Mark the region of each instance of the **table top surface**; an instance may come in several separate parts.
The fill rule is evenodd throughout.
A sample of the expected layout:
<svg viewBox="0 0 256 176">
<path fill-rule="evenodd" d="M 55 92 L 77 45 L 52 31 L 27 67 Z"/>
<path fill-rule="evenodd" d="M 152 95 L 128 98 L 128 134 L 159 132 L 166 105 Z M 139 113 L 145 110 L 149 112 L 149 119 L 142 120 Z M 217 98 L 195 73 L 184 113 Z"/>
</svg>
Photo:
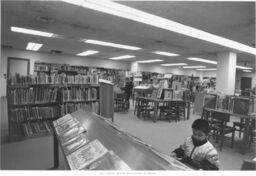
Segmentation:
<svg viewBox="0 0 256 176">
<path fill-rule="evenodd" d="M 187 169 L 191 169 L 173 158 L 163 154 L 156 150 L 151 146 L 144 143 L 139 139 L 131 135 L 127 132 L 114 124 L 110 121 L 98 115 L 84 111 L 80 110 L 70 114 L 74 117 L 82 124 L 86 127 L 87 131 L 85 137 L 90 141 L 97 139 L 109 150 L 111 150 L 117 155 L 133 170 L 178 170 L 183 167 Z"/>
</svg>

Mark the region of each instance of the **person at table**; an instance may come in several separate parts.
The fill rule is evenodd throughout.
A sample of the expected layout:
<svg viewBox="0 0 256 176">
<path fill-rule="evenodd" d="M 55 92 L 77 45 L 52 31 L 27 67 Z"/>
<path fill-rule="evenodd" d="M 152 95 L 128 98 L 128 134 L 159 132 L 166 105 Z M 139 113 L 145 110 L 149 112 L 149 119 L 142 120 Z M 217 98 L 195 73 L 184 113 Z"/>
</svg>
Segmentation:
<svg viewBox="0 0 256 176">
<path fill-rule="evenodd" d="M 209 124 L 207 120 L 202 119 L 198 119 L 193 122 L 192 127 L 192 132 L 193 130 L 192 136 L 188 137 L 185 141 L 183 145 L 176 149 L 171 153 L 171 156 L 181 161 L 198 169 L 209 170 L 219 170 L 219 156 L 217 151 L 214 147 L 208 140 L 208 134 L 210 130 Z"/>
</svg>

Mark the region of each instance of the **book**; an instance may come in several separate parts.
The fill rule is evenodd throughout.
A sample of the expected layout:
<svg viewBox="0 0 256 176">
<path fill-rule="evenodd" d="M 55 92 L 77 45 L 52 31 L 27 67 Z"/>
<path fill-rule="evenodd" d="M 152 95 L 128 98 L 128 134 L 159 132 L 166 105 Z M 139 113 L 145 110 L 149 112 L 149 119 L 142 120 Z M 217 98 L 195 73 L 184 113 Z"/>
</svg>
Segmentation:
<svg viewBox="0 0 256 176">
<path fill-rule="evenodd" d="M 112 151 L 110 151 L 108 152 L 100 158 L 86 167 L 86 169 L 93 170 L 131 170 L 131 168 L 117 155 Z"/>
<path fill-rule="evenodd" d="M 61 125 L 67 121 L 71 120 L 72 119 L 74 118 L 70 115 L 72 114 L 66 114 L 66 115 L 62 117 L 57 119 L 58 120 L 53 121 L 53 124 L 56 128 L 57 125 Z"/>
<path fill-rule="evenodd" d="M 69 155 L 67 155 L 67 160 L 71 170 L 80 170 L 87 167 L 89 165 L 107 153 L 108 151 L 106 147 L 102 145 L 100 141 L 96 139 L 95 140 L 87 144 L 75 151 Z"/>
<path fill-rule="evenodd" d="M 81 126 L 78 124 L 70 128 L 62 133 L 59 134 L 59 137 L 62 143 L 64 143 L 72 138 L 73 138 L 81 134 L 86 132 L 86 131 L 85 127 Z"/>
<path fill-rule="evenodd" d="M 80 134 L 74 137 L 62 144 L 65 154 L 67 155 L 73 152 L 79 148 L 83 146 L 89 142 L 89 140 L 87 140 L 83 134 Z"/>
<path fill-rule="evenodd" d="M 55 127 L 56 131 L 56 132 L 59 136 L 61 132 L 62 133 L 71 128 L 79 124 L 79 121 L 78 123 L 77 119 L 72 118 L 71 120 L 65 122 L 60 125 L 58 125 Z"/>
</svg>

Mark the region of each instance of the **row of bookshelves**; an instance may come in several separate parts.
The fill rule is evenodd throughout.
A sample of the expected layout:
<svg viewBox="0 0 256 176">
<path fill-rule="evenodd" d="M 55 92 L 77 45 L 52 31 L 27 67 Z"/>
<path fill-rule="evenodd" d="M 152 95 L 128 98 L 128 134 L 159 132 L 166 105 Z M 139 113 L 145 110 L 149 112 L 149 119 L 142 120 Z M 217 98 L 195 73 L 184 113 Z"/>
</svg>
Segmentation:
<svg viewBox="0 0 256 176">
<path fill-rule="evenodd" d="M 58 89 L 59 88 L 30 88 L 28 89 L 13 89 L 8 91 L 8 101 L 10 105 L 19 105 L 28 104 L 39 103 L 43 103 L 56 102 L 57 101 Z"/>
<path fill-rule="evenodd" d="M 66 101 L 85 101 L 96 100 L 98 97 L 97 89 L 95 88 L 72 88 L 70 89 L 62 89 L 61 92 L 61 99 L 63 102 Z"/>
<path fill-rule="evenodd" d="M 18 74 L 17 74 L 9 79 L 9 85 L 13 86 L 14 85 L 18 85 L 37 84 L 98 84 L 98 76 L 97 74 L 87 75 L 79 75 L 81 74 L 75 75 L 66 75 L 65 73 L 59 74 L 52 74 L 50 75 L 44 72 L 43 72 L 36 75 L 30 75 L 22 76 Z"/>
<path fill-rule="evenodd" d="M 60 112 L 61 116 L 64 116 L 65 114 L 74 112 L 80 109 L 87 109 L 85 108 L 90 107 L 92 112 L 95 112 L 97 115 L 99 112 L 99 102 L 93 102 L 89 103 L 65 103 L 64 105 L 60 105 L 61 109 L 60 107 Z"/>
<path fill-rule="evenodd" d="M 29 137 L 47 135 L 52 133 L 52 130 L 51 121 L 45 121 L 29 122 L 29 121 L 25 123 L 19 123 L 21 124 L 14 123 L 9 126 L 9 136 L 13 138 L 24 137 Z"/>
<path fill-rule="evenodd" d="M 32 120 L 46 120 L 55 119 L 60 116 L 59 106 L 54 106 L 50 107 L 27 107 L 10 109 L 10 121 L 13 122 L 19 123 L 26 122 Z"/>
</svg>

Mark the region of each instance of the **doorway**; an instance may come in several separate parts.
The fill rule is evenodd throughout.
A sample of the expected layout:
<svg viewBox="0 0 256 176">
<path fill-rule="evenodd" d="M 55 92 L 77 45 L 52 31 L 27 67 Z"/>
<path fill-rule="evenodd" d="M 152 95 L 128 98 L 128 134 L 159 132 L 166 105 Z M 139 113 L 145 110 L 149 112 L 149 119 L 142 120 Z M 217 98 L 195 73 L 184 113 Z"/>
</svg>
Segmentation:
<svg viewBox="0 0 256 176">
<path fill-rule="evenodd" d="M 250 77 L 241 77 L 241 84 L 240 89 L 242 90 L 249 89 L 253 88 L 251 87 L 252 83 L 252 78 Z"/>
</svg>

